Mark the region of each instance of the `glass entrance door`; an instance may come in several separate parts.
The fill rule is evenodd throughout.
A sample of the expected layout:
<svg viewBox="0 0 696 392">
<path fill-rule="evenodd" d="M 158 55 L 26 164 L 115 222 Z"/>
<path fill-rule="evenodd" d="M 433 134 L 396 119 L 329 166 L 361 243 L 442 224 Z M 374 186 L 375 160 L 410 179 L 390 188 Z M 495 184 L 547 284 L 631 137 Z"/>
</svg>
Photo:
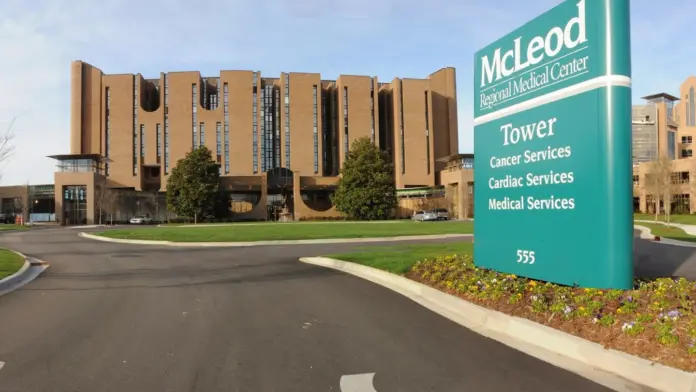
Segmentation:
<svg viewBox="0 0 696 392">
<path fill-rule="evenodd" d="M 65 225 L 80 225 L 87 224 L 87 197 L 86 186 L 63 186 L 63 206 Z"/>
</svg>

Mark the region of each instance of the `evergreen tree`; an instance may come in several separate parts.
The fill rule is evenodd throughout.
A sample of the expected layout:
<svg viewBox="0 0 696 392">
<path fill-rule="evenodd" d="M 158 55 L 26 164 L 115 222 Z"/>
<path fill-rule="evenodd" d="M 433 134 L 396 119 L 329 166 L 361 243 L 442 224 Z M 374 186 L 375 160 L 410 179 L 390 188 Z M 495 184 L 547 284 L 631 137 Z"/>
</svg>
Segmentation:
<svg viewBox="0 0 696 392">
<path fill-rule="evenodd" d="M 193 219 L 196 224 L 199 218 L 214 212 L 219 195 L 219 164 L 213 159 L 212 152 L 204 145 L 188 153 L 185 158 L 179 160 L 172 170 L 167 183 L 167 207 L 179 216 Z"/>
<path fill-rule="evenodd" d="M 341 170 L 341 177 L 338 182 L 337 189 L 332 198 L 336 209 L 351 219 L 362 220 L 381 220 L 390 218 L 397 204 L 393 173 L 393 168 L 389 161 L 386 153 L 379 150 L 369 137 L 364 137 L 353 141 L 348 156 Z"/>
</svg>

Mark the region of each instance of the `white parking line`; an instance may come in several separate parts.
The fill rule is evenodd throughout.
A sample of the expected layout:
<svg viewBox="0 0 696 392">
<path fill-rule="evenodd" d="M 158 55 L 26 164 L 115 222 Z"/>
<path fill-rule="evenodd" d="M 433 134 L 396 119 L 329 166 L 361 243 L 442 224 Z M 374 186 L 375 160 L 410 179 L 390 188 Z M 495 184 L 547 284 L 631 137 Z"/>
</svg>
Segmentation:
<svg viewBox="0 0 696 392">
<path fill-rule="evenodd" d="M 376 392 L 373 385 L 373 378 L 376 373 L 366 373 L 368 374 L 349 375 L 345 375 L 341 377 L 340 382 L 340 387 L 342 392 Z"/>
</svg>

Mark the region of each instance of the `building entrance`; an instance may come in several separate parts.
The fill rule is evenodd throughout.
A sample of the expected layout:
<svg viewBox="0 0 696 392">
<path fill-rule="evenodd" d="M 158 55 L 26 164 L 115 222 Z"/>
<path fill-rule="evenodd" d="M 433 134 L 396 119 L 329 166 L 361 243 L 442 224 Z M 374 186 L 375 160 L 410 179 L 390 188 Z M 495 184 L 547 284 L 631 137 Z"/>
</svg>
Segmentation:
<svg viewBox="0 0 696 392">
<path fill-rule="evenodd" d="M 65 220 L 64 225 L 76 225 L 87 224 L 87 197 L 86 186 L 63 186 L 63 216 Z"/>
</svg>

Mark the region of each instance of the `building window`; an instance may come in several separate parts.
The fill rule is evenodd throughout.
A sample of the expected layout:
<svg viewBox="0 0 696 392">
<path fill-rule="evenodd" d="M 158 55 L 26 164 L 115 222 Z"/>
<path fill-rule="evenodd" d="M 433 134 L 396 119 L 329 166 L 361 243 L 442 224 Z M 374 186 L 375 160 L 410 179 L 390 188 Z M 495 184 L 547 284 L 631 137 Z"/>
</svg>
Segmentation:
<svg viewBox="0 0 696 392">
<path fill-rule="evenodd" d="M 201 147 L 205 146 L 205 125 L 202 121 L 200 124 L 200 145 Z"/>
<path fill-rule="evenodd" d="M 156 148 L 157 158 L 161 157 L 161 124 L 157 123 L 159 124 L 156 124 Z"/>
<path fill-rule="evenodd" d="M 276 151 L 275 129 L 273 124 L 274 118 L 274 114 L 277 108 L 274 108 L 274 103 L 278 98 L 273 85 L 265 85 L 261 91 L 262 96 L 261 99 L 262 103 L 261 114 L 261 156 L 262 172 L 270 170 L 276 167 L 275 163 L 277 162 Z"/>
<path fill-rule="evenodd" d="M 692 142 L 692 136 L 682 136 L 682 143 L 687 144 L 691 144 Z"/>
<path fill-rule="evenodd" d="M 344 86 L 343 91 L 343 108 L 344 130 L 344 157 L 344 161 L 348 159 L 349 147 L 349 129 L 348 106 L 348 88 Z"/>
<path fill-rule="evenodd" d="M 285 105 L 285 167 L 290 169 L 290 113 L 289 98 L 290 84 L 289 73 L 285 73 L 284 99 Z"/>
<path fill-rule="evenodd" d="M 164 73 L 164 171 L 165 175 L 169 173 L 169 132 L 168 109 L 168 95 L 169 91 L 168 87 L 168 75 Z"/>
<path fill-rule="evenodd" d="M 141 123 L 140 128 L 140 155 L 144 162 L 145 154 L 145 125 Z"/>
<path fill-rule="evenodd" d="M 688 127 L 696 127 L 696 102 L 694 99 L 694 90 L 693 85 L 689 90 L 689 101 L 688 99 L 689 106 L 687 106 L 686 122 Z"/>
<path fill-rule="evenodd" d="M 221 123 L 217 121 L 216 126 L 216 150 L 217 160 L 219 164 L 220 162 L 220 158 L 222 154 L 221 147 L 222 146 L 221 141 Z"/>
<path fill-rule="evenodd" d="M 132 173 L 135 177 L 138 173 L 138 109 L 138 96 L 137 79 L 137 75 L 134 75 L 133 78 L 133 134 L 132 142 L 133 146 L 132 154 L 133 164 Z"/>
<path fill-rule="evenodd" d="M 192 148 L 195 149 L 197 148 L 197 90 L 197 86 L 194 82 L 192 85 Z"/>
<path fill-rule="evenodd" d="M 290 74 L 286 72 L 285 75 L 285 167 L 290 169 Z"/>
<path fill-rule="evenodd" d="M 427 172 L 428 176 L 431 172 L 430 159 L 430 139 L 429 130 L 430 132 L 429 125 L 429 108 L 428 93 L 429 92 L 425 91 L 425 137 L 426 159 Z"/>
<path fill-rule="evenodd" d="M 110 89 L 107 87 L 105 90 L 106 101 L 105 120 L 106 120 L 105 129 L 105 176 L 109 177 L 109 168 L 110 146 L 110 137 L 111 133 L 110 120 Z"/>
<path fill-rule="evenodd" d="M 274 112 L 275 110 L 274 122 L 275 122 L 274 145 L 274 167 L 280 167 L 281 165 L 280 161 L 281 157 L 280 148 L 281 144 L 280 137 L 280 94 L 278 89 L 274 89 L 275 103 Z"/>
<path fill-rule="evenodd" d="M 374 93 L 375 95 L 374 82 L 375 84 L 374 78 L 371 79 L 370 96 L 370 102 L 371 124 L 371 138 L 373 143 L 375 143 L 375 104 Z"/>
<path fill-rule="evenodd" d="M 230 159 L 229 136 L 229 100 L 228 83 L 224 83 L 223 89 L 224 121 L 224 137 L 225 169 L 225 174 L 229 174 L 230 170 Z"/>
<path fill-rule="evenodd" d="M 667 133 L 668 139 L 667 144 L 668 156 L 670 160 L 672 160 L 676 159 L 676 132 L 672 131 L 668 131 L 668 135 Z"/>
<path fill-rule="evenodd" d="M 258 79 L 257 72 L 253 72 L 253 81 L 252 100 L 253 98 L 252 109 L 253 120 L 252 137 L 253 173 L 256 174 L 259 168 L 258 145 L 258 104 L 257 99 L 258 83 Z"/>
<path fill-rule="evenodd" d="M 229 136 L 229 99 L 228 84 L 224 82 L 224 99 L 223 97 L 224 105 L 224 143 L 225 165 L 225 174 L 229 174 L 230 170 L 230 159 Z"/>
<path fill-rule="evenodd" d="M 401 169 L 401 173 L 404 174 L 406 173 L 405 158 L 405 148 L 404 125 L 404 113 L 403 86 L 403 82 L 401 79 L 399 82 L 399 104 L 400 116 L 399 114 L 400 122 L 400 151 Z"/>
<path fill-rule="evenodd" d="M 313 142 L 314 164 L 314 172 L 316 175 L 319 171 L 319 167 L 318 130 L 318 86 L 314 84 L 313 89 Z"/>
<path fill-rule="evenodd" d="M 680 152 L 682 152 L 681 157 L 684 158 L 692 157 L 692 149 L 684 149 Z"/>
</svg>

